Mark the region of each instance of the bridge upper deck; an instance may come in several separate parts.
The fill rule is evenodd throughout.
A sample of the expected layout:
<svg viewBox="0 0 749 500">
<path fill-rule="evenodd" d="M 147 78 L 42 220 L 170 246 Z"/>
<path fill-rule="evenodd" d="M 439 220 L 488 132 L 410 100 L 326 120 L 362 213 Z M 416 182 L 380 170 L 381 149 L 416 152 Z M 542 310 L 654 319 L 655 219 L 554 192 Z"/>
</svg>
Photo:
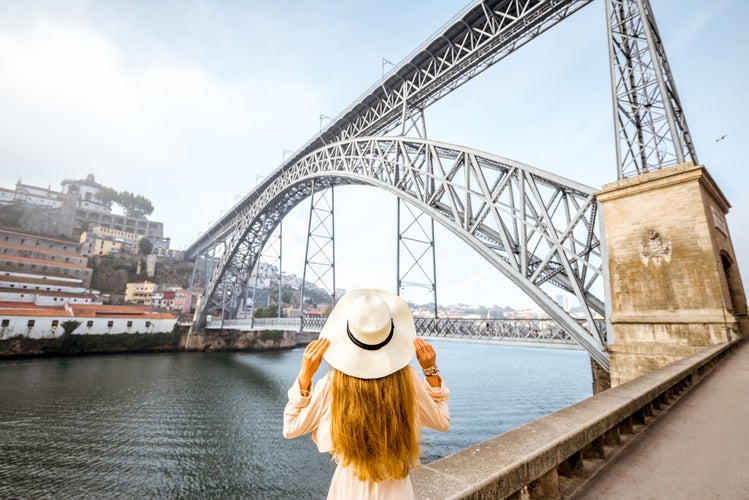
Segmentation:
<svg viewBox="0 0 749 500">
<path fill-rule="evenodd" d="M 518 344 L 529 344 L 562 347 L 571 349 L 582 348 L 575 339 L 554 321 L 550 319 L 509 319 L 415 318 L 417 335 L 434 338 L 453 339 L 489 343 Z M 253 330 L 283 330 L 313 333 L 321 331 L 326 318 L 314 317 L 302 320 L 298 318 L 261 318 L 206 321 L 205 328 L 209 330 L 231 329 L 248 331 Z"/>
<path fill-rule="evenodd" d="M 226 237 L 238 224 L 245 212 L 276 176 L 312 152 L 336 141 L 358 137 L 382 135 L 396 128 L 402 121 L 404 107 L 423 109 L 459 87 L 534 38 L 589 4 L 593 0 L 529 0 L 522 2 L 503 0 L 485 0 L 467 6 L 420 47 L 414 51 L 322 128 L 320 132 L 287 158 L 285 162 L 242 199 L 185 251 L 185 255 L 192 260 L 219 240 Z"/>
</svg>

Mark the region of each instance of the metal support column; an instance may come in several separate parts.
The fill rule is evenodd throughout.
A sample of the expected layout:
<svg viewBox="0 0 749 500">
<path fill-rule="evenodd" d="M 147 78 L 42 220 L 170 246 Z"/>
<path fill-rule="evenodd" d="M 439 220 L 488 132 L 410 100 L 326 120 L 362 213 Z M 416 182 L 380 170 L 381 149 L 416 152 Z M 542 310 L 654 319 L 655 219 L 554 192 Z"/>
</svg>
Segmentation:
<svg viewBox="0 0 749 500">
<path fill-rule="evenodd" d="M 302 282 L 300 289 L 300 328 L 303 328 L 304 318 L 304 299 L 307 280 L 313 285 L 320 287 L 331 296 L 332 305 L 336 304 L 335 269 L 334 207 L 334 187 L 320 187 L 317 181 L 313 180 L 305 255 L 305 259 Z"/>
<path fill-rule="evenodd" d="M 436 262 L 434 236 L 434 219 L 399 198 L 397 208 L 398 230 L 397 264 L 398 270 L 397 285 L 398 295 L 407 287 L 419 287 L 431 291 L 434 308 L 434 318 L 438 316 L 437 290 L 436 283 Z"/>
<path fill-rule="evenodd" d="M 260 256 L 257 260 L 253 272 L 254 278 L 251 313 L 251 317 L 254 318 L 258 296 L 257 292 L 258 288 L 258 281 L 262 278 L 264 288 L 267 284 L 266 290 L 267 294 L 265 305 L 267 309 L 271 304 L 271 295 L 274 290 L 272 285 L 273 281 L 277 283 L 277 317 L 281 317 L 282 275 L 282 223 L 279 223 L 271 234 L 263 248 Z M 249 277 L 247 281 L 249 284 Z"/>
<path fill-rule="evenodd" d="M 406 287 L 417 287 L 424 288 L 432 292 L 434 318 L 438 316 L 437 290 L 436 283 L 436 259 L 434 237 L 434 220 L 422 211 L 398 198 L 397 203 L 397 229 L 398 233 L 397 256 L 397 292 L 399 296 Z M 426 124 L 423 109 L 408 105 L 408 100 L 404 98 L 401 120 L 401 135 L 405 136 L 412 133 L 418 137 L 427 139 Z M 431 158 L 427 155 L 422 167 L 431 174 L 432 170 Z M 426 189 L 434 189 L 433 180 Z"/>
<path fill-rule="evenodd" d="M 608 26 L 609 50 L 618 173 L 619 180 L 683 162 L 688 158 L 697 166 L 698 160 L 675 84 L 650 4 L 648 0 L 607 0 L 606 11 Z"/>
</svg>

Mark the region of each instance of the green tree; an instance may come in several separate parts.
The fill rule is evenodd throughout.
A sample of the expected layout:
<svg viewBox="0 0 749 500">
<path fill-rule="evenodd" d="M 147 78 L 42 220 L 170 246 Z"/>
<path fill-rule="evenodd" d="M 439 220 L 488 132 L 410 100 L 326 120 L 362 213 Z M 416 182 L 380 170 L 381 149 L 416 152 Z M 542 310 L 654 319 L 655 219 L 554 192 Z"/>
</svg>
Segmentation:
<svg viewBox="0 0 749 500">
<path fill-rule="evenodd" d="M 138 245 L 139 249 L 139 253 L 142 255 L 150 255 L 153 249 L 153 244 L 149 238 L 145 237 L 139 241 Z"/>
<path fill-rule="evenodd" d="M 254 310 L 254 318 L 273 318 L 277 317 L 277 306 L 269 306 L 267 307 L 259 307 Z"/>
<path fill-rule="evenodd" d="M 6 205 L 0 205 L 0 226 L 4 226 L 10 228 L 20 228 L 20 221 L 24 212 L 24 203 L 19 200 L 14 200 L 14 202 Z"/>
<path fill-rule="evenodd" d="M 117 191 L 111 188 L 107 187 L 101 187 L 96 193 L 96 198 L 98 198 L 107 208 L 111 208 L 112 202 L 118 202 L 119 198 L 119 195 Z"/>
<path fill-rule="evenodd" d="M 149 215 L 153 212 L 154 208 L 150 200 L 140 195 L 136 195 L 127 191 L 120 192 L 117 203 L 122 206 L 128 216 L 140 217 Z"/>
<path fill-rule="evenodd" d="M 60 325 L 63 329 L 63 335 L 70 335 L 82 324 L 81 321 L 72 320 L 68 320 L 61 323 Z"/>
</svg>

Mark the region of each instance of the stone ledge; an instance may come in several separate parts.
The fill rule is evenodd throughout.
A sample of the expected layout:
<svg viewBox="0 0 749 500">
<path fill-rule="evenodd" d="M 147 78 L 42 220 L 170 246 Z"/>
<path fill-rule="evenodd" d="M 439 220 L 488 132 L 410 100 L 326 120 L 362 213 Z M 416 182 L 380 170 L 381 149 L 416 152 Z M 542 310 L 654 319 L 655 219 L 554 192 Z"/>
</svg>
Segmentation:
<svg viewBox="0 0 749 500">
<path fill-rule="evenodd" d="M 601 439 L 605 434 L 631 419 L 634 415 L 647 412 L 653 404 L 692 384 L 704 375 L 711 366 L 743 341 L 743 337 L 730 343 L 712 347 L 653 372 L 589 398 L 585 400 L 427 465 L 411 474 L 416 497 L 423 500 L 504 498 L 516 495 L 527 486 L 552 474 L 551 484 L 557 484 L 557 467 Z"/>
<path fill-rule="evenodd" d="M 720 309 L 713 309 L 711 310 L 691 310 L 669 311 L 659 310 L 645 313 L 639 312 L 618 312 L 612 313 L 610 320 L 612 324 L 621 324 L 619 323 L 648 325 L 657 324 L 673 324 L 677 325 L 686 324 L 716 324 L 722 326 L 730 319 L 730 323 L 735 323 L 735 320 L 731 312 Z"/>
</svg>

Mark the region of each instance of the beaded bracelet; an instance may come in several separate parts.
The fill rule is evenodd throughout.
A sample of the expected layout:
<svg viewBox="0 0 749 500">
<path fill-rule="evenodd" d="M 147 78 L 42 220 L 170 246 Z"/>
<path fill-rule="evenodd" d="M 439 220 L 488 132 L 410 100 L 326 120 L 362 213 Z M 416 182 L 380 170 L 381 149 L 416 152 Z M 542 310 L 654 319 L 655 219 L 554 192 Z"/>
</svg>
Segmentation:
<svg viewBox="0 0 749 500">
<path fill-rule="evenodd" d="M 425 376 L 432 376 L 437 375 L 440 373 L 439 369 L 437 365 L 434 365 L 431 367 L 423 369 L 423 372 Z"/>
</svg>

